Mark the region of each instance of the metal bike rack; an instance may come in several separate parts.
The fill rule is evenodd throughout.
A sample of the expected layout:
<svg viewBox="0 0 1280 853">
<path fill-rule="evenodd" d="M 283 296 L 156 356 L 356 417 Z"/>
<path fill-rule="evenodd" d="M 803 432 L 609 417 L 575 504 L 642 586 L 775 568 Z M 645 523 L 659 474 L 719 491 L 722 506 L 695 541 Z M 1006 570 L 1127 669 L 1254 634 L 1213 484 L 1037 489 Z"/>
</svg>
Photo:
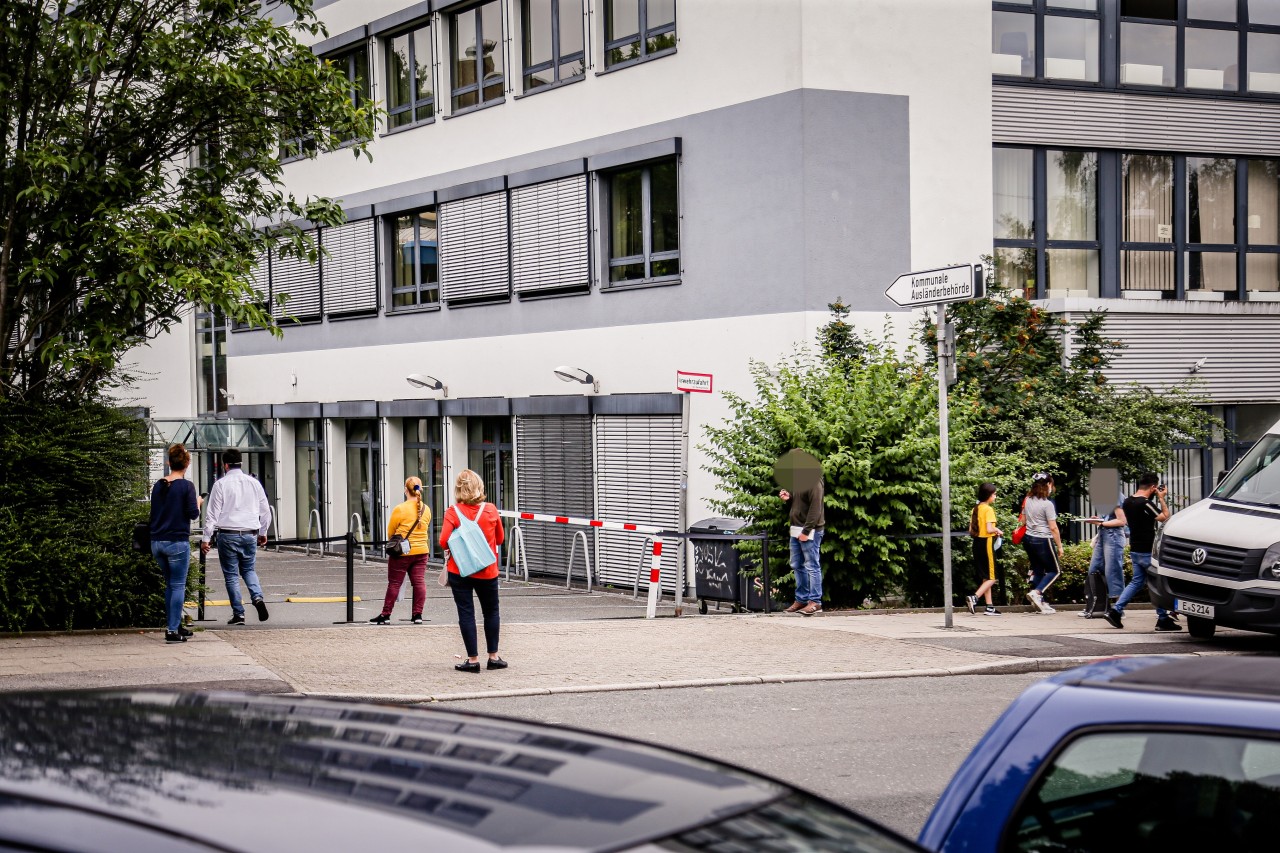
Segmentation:
<svg viewBox="0 0 1280 853">
<path fill-rule="evenodd" d="M 647 536 L 643 542 L 637 569 L 633 585 L 633 599 L 637 599 L 640 580 L 645 570 L 648 556 L 654 540 L 653 536 Z M 661 590 L 658 597 L 661 598 Z"/>
<path fill-rule="evenodd" d="M 312 519 L 314 519 L 314 529 L 319 539 L 322 535 L 321 520 L 319 509 L 313 509 L 308 518 L 308 525 L 306 537 L 308 541 L 304 548 L 304 552 L 308 557 L 310 553 L 313 526 Z M 326 542 L 320 541 L 319 546 L 321 556 L 324 556 L 326 552 Z"/>
<path fill-rule="evenodd" d="M 588 540 L 584 530 L 576 530 L 573 536 L 566 579 L 566 588 L 571 588 L 572 572 L 574 560 L 577 549 L 577 544 L 580 537 L 583 547 L 583 554 L 585 569 L 586 591 L 591 593 L 592 587 L 592 575 Z"/>
<path fill-rule="evenodd" d="M 525 550 L 523 532 L 520 526 L 516 525 L 512 529 L 508 545 L 504 579 L 510 581 L 511 569 L 514 563 L 518 571 L 522 569 L 523 581 L 529 582 L 529 572 Z"/>
<path fill-rule="evenodd" d="M 364 543 L 364 533 L 361 520 L 359 513 L 353 513 L 350 520 L 355 522 L 355 529 L 358 534 L 357 540 L 360 546 L 362 563 L 367 563 L 367 556 L 366 547 Z M 351 533 L 350 523 L 348 533 Z"/>
</svg>

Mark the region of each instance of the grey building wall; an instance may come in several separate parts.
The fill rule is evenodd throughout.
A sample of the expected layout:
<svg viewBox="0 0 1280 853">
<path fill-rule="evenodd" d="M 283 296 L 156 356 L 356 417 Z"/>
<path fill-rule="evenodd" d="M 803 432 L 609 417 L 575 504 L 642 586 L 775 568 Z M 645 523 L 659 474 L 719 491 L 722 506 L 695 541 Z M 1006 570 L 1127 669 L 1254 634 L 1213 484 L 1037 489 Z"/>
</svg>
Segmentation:
<svg viewBox="0 0 1280 853">
<path fill-rule="evenodd" d="M 883 288 L 910 265 L 909 106 L 904 96 L 811 90 L 798 90 L 459 171 L 354 194 L 342 200 L 348 209 L 675 137 L 682 139 L 681 191 L 683 279 L 680 285 L 618 291 L 596 289 L 579 296 L 324 322 L 286 328 L 282 340 L 258 331 L 231 334 L 227 351 L 234 356 L 568 330 L 825 309 L 839 295 L 855 310 L 884 310 Z"/>
</svg>

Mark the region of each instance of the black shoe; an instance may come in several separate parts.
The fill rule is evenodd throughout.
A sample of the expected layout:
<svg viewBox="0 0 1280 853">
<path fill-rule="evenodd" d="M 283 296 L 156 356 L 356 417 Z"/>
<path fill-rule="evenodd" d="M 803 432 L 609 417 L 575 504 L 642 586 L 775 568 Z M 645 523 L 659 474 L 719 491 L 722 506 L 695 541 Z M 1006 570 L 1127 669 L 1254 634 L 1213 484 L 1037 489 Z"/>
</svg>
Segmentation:
<svg viewBox="0 0 1280 853">
<path fill-rule="evenodd" d="M 412 614 L 411 620 L 410 620 L 412 624 L 419 625 L 423 623 L 423 618 L 421 613 Z"/>
<path fill-rule="evenodd" d="M 490 670 L 496 670 L 508 668 L 508 663 L 500 658 L 490 659 L 487 661 L 486 668 Z"/>
<path fill-rule="evenodd" d="M 1158 619 L 1155 626 L 1155 631 L 1160 632 L 1173 632 L 1182 630 L 1182 626 L 1177 621 L 1167 616 Z"/>
<path fill-rule="evenodd" d="M 1122 616 L 1122 612 L 1112 607 L 1103 614 L 1103 618 L 1113 627 L 1119 629 L 1123 629 Z"/>
<path fill-rule="evenodd" d="M 193 632 L 187 629 L 186 627 L 180 626 L 178 632 L 177 632 L 181 637 L 185 638 L 193 636 Z"/>
<path fill-rule="evenodd" d="M 165 643 L 179 643 L 186 642 L 186 637 L 176 632 L 171 632 L 165 631 Z"/>
<path fill-rule="evenodd" d="M 243 614 L 233 614 L 232 618 L 228 620 L 227 625 L 245 625 L 245 619 Z"/>
<path fill-rule="evenodd" d="M 253 601 L 252 604 L 256 609 L 259 620 L 264 622 L 268 620 L 269 614 L 264 600 L 260 598 Z"/>
<path fill-rule="evenodd" d="M 389 623 L 391 619 L 390 615 L 386 614 L 379 614 L 379 615 L 369 620 L 371 623 L 381 625 Z"/>
<path fill-rule="evenodd" d="M 481 670 L 479 662 L 464 661 L 461 663 L 454 666 L 456 671 L 478 674 Z"/>
</svg>

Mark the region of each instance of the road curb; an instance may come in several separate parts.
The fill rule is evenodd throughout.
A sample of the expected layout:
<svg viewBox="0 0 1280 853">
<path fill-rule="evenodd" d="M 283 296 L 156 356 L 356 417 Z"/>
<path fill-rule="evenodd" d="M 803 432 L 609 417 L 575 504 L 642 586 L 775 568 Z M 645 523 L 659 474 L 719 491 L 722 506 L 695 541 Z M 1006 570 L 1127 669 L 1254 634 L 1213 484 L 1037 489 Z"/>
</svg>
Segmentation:
<svg viewBox="0 0 1280 853">
<path fill-rule="evenodd" d="M 972 675 L 1005 675 L 1039 672 L 1056 672 L 1115 656 L 1094 656 L 1019 658 L 942 668 L 861 672 L 805 673 L 639 682 L 595 685 L 576 685 L 560 687 L 465 691 L 426 695 L 313 692 L 287 694 L 317 698 L 403 704 L 427 704 L 467 700 L 574 694 L 618 692 L 706 687 L 838 681 L 874 680 Z M 1161 655 L 1171 657 L 1193 657 L 1219 654 L 1211 652 Z"/>
</svg>

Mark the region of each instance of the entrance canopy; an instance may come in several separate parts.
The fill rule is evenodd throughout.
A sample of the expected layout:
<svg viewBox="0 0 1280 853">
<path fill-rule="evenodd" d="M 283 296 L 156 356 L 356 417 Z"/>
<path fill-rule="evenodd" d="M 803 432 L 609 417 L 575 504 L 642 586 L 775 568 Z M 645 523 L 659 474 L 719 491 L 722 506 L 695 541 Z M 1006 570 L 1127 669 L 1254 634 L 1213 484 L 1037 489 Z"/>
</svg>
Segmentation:
<svg viewBox="0 0 1280 853">
<path fill-rule="evenodd" d="M 219 451 L 234 448 L 249 452 L 271 451 L 273 445 L 270 436 L 264 436 L 253 421 L 244 419 L 182 419 L 162 420 L 148 420 L 149 442 L 152 446 L 166 447 L 175 443 L 182 443 L 191 451 Z"/>
</svg>

